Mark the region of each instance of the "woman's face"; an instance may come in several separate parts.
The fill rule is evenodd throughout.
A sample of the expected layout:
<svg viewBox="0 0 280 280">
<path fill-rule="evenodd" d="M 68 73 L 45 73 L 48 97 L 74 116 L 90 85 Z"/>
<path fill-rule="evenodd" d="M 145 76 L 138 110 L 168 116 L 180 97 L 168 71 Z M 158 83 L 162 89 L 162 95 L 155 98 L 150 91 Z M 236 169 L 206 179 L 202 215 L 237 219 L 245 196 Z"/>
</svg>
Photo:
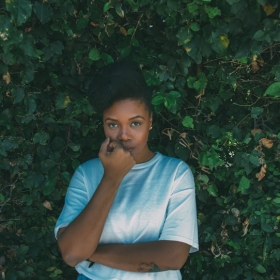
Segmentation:
<svg viewBox="0 0 280 280">
<path fill-rule="evenodd" d="M 150 128 L 152 124 L 152 116 L 146 108 L 144 103 L 138 100 L 128 99 L 124 99 L 116 102 L 110 107 L 103 112 L 103 118 L 104 130 L 105 136 L 110 138 L 110 140 L 117 140 L 121 142 L 131 153 L 135 159 L 136 163 L 146 162 L 152 158 L 154 154 L 149 149 L 147 143 Z"/>
</svg>

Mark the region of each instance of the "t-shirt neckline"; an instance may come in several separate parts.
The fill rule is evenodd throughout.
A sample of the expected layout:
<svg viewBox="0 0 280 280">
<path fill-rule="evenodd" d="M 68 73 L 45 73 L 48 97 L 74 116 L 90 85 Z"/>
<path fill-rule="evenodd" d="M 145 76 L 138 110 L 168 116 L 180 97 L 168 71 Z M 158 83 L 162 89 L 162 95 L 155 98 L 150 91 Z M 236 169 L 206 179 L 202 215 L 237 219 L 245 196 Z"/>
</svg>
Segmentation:
<svg viewBox="0 0 280 280">
<path fill-rule="evenodd" d="M 152 165 L 157 161 L 158 161 L 161 156 L 161 153 L 157 152 L 155 152 L 155 156 L 146 162 L 135 164 L 132 168 L 132 170 L 144 168 L 148 167 Z"/>
</svg>

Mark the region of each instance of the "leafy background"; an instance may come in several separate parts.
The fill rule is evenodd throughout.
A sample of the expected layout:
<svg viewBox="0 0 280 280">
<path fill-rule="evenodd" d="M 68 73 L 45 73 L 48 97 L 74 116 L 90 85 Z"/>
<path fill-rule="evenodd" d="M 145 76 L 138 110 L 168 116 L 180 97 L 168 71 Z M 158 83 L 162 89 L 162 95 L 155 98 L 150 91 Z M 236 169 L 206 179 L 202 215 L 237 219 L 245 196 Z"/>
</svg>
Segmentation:
<svg viewBox="0 0 280 280">
<path fill-rule="evenodd" d="M 44 0 L 7 0 L 0 3 L 0 120 L 0 269 L 2 279 L 75 279 L 77 274 L 63 263 L 53 235 L 53 228 L 62 207 L 67 185 L 76 167 L 82 162 L 96 156 L 103 135 L 101 123 L 87 99 L 88 83 L 102 65 L 125 58 L 134 59 L 141 66 L 147 82 L 154 92 L 153 102 L 155 111 L 154 123 L 150 139 L 150 148 L 189 162 L 196 180 L 200 250 L 191 256 L 182 270 L 183 279 L 280 279 L 279 263 L 280 259 L 280 112 L 280 39 L 279 2 L 275 0 L 166 0 L 156 1 L 140 0 L 112 1 Z"/>
</svg>

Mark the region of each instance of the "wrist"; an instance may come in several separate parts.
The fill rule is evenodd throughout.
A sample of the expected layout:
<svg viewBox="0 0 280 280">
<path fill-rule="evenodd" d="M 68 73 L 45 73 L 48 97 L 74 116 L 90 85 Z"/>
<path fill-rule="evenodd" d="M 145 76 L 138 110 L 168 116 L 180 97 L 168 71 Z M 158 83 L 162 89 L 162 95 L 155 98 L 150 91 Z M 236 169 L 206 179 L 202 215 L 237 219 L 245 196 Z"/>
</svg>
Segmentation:
<svg viewBox="0 0 280 280">
<path fill-rule="evenodd" d="M 103 176 L 102 181 L 104 184 L 109 185 L 112 187 L 114 187 L 118 188 L 120 184 L 123 179 L 123 177 L 117 176 L 115 175 L 117 174 L 111 174 L 107 172 L 105 172 Z"/>
</svg>

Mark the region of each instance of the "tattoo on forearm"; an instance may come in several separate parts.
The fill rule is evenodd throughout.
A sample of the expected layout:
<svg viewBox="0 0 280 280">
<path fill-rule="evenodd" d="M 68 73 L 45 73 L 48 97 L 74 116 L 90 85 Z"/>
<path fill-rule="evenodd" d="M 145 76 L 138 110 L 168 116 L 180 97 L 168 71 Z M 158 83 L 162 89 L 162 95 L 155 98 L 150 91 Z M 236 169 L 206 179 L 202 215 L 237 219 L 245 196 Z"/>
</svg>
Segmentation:
<svg viewBox="0 0 280 280">
<path fill-rule="evenodd" d="M 152 262 L 148 263 L 143 262 L 141 263 L 140 263 L 138 268 L 138 272 L 159 272 L 161 271 L 160 267 L 156 265 L 156 264 Z"/>
</svg>

